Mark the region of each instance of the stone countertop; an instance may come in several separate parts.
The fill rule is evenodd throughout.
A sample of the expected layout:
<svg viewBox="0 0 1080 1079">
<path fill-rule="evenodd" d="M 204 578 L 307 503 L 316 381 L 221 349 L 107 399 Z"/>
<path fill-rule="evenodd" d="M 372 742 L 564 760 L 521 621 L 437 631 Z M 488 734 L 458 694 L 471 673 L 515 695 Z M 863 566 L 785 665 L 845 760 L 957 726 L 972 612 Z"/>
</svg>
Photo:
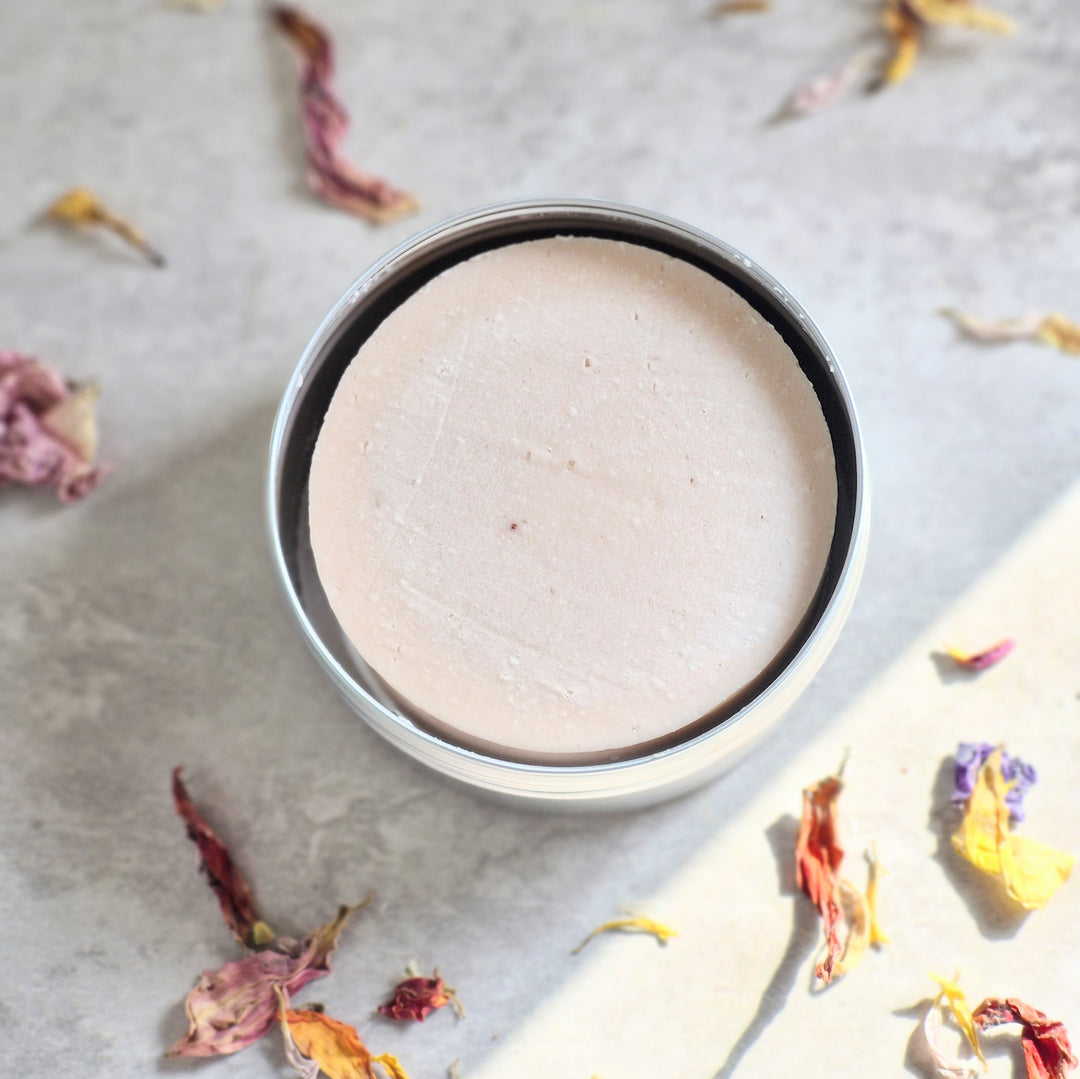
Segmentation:
<svg viewBox="0 0 1080 1079">
<path fill-rule="evenodd" d="M 1080 362 L 1039 345 L 978 347 L 935 313 L 948 304 L 999 317 L 1038 308 L 1080 315 L 1080 11 L 1048 0 L 1001 0 L 1021 28 L 1010 40 L 953 29 L 934 34 L 908 83 L 798 122 L 770 122 L 792 88 L 878 42 L 875 4 L 828 10 L 804 0 L 711 22 L 702 3 L 312 2 L 338 43 L 339 87 L 354 119 L 347 145 L 358 161 L 420 196 L 419 215 L 375 228 L 313 200 L 305 191 L 293 59 L 256 0 L 227 0 L 204 14 L 152 0 L 7 5 L 0 40 L 5 169 L 0 174 L 0 343 L 101 383 L 103 450 L 116 472 L 84 503 L 61 509 L 47 492 L 0 493 L 0 922 L 7 970 L 0 1005 L 12 1075 L 285 1074 L 276 1036 L 230 1059 L 196 1063 L 161 1059 L 185 1027 L 182 999 L 198 974 L 237 955 L 170 804 L 169 769 L 183 761 L 191 790 L 251 878 L 265 916 L 280 930 L 301 934 L 374 888 L 378 899 L 347 931 L 331 977 L 304 991 L 423 1079 L 459 1060 L 463 1078 L 595 1074 L 605 1078 L 900 1074 L 929 971 L 962 971 L 970 996 L 1018 994 L 1080 1032 L 1080 885 L 1070 882 L 1045 910 L 1021 921 L 995 907 L 941 846 L 941 765 L 961 739 L 1003 740 L 1042 769 L 1024 834 L 1080 852 L 1074 779 L 1080 760 L 1077 562 Z M 860 409 L 875 486 L 870 560 L 853 615 L 829 662 L 780 728 L 732 775 L 676 803 L 621 816 L 542 816 L 494 806 L 445 785 L 383 744 L 340 703 L 291 625 L 270 568 L 261 503 L 274 408 L 303 346 L 335 299 L 368 263 L 417 229 L 484 202 L 544 195 L 592 196 L 635 203 L 689 221 L 747 252 L 798 296 L 832 342 Z M 881 905 L 894 942 L 825 994 L 809 994 L 817 928 L 790 891 L 789 855 L 802 787 L 833 769 L 847 747 L 849 862 L 872 840 L 888 868 Z M 34 223 L 43 206 L 79 182 L 140 223 L 169 261 L 157 271 L 101 234 L 71 235 Z M 441 968 L 468 1006 L 465 1021 L 441 1013 L 405 1030 L 370 1014 L 412 958 Z M 943 681 L 929 656 L 941 644 L 977 647 L 1011 632 L 1022 640 L 1014 658 L 970 685 Z M 672 922 L 681 934 L 664 950 L 646 939 L 606 938 L 575 959 L 568 952 L 590 928 L 627 906 Z"/>
</svg>

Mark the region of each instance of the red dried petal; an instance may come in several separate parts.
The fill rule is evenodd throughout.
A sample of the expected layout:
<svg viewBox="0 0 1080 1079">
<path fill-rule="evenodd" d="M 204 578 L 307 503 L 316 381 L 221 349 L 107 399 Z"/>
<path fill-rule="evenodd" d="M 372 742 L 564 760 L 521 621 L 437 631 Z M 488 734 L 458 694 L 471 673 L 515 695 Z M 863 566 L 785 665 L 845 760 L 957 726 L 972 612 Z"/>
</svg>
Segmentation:
<svg viewBox="0 0 1080 1079">
<path fill-rule="evenodd" d="M 1028 1079 L 1065 1079 L 1065 1072 L 1079 1067 L 1080 1063 L 1073 1054 L 1066 1029 L 1060 1021 L 1049 1020 L 1044 1013 L 1015 998 L 987 998 L 973 1012 L 974 1021 L 983 1029 L 1009 1023 L 1022 1024 L 1022 1042 Z"/>
<path fill-rule="evenodd" d="M 447 990 L 442 978 L 437 975 L 433 978 L 419 977 L 410 977 L 398 984 L 394 990 L 391 999 L 377 1009 L 379 1014 L 395 1020 L 408 1020 L 423 1021 L 427 1015 L 451 1002 L 453 998 L 452 992 Z"/>
<path fill-rule="evenodd" d="M 827 984 L 831 981 L 834 966 L 843 950 L 838 931 L 841 918 L 837 875 L 844 853 L 838 842 L 836 804 L 843 785 L 840 777 L 836 774 L 803 791 L 803 812 L 796 847 L 796 877 L 799 887 L 816 906 L 822 918 L 827 947 L 827 957 L 817 968 L 817 977 Z"/>
<path fill-rule="evenodd" d="M 242 945 L 253 947 L 260 943 L 267 943 L 266 939 L 256 939 L 256 927 L 262 925 L 256 912 L 252 894 L 244 876 L 234 863 L 228 849 L 195 807 L 181 778 L 182 766 L 177 766 L 172 772 L 172 787 L 176 811 L 186 824 L 188 837 L 195 843 L 200 857 L 200 867 L 217 896 L 225 921 L 235 937 Z"/>
</svg>

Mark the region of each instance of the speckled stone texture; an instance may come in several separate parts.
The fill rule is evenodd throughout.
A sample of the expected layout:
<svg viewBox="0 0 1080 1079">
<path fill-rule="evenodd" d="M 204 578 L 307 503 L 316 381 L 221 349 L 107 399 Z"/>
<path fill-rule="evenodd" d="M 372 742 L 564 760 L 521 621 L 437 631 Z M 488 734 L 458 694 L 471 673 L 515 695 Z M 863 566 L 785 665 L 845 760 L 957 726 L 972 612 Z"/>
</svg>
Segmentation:
<svg viewBox="0 0 1080 1079">
<path fill-rule="evenodd" d="M 267 919 L 301 933 L 374 887 L 378 900 L 347 932 L 332 977 L 305 990 L 424 1079 L 461 1058 L 461 1075 L 553 1075 L 511 1048 L 539 1028 L 575 1047 L 580 1076 L 739 1076 L 899 1074 L 926 971 L 972 973 L 971 994 L 1014 992 L 1025 968 L 1032 1003 L 1080 1029 L 1078 880 L 1023 925 L 936 916 L 959 903 L 956 878 L 933 859 L 935 777 L 958 738 L 981 737 L 980 714 L 951 706 L 941 715 L 878 695 L 882 741 L 869 723 L 837 723 L 861 693 L 1060 499 L 1080 467 L 1080 362 L 1044 348 L 969 345 L 935 311 L 950 304 L 995 317 L 1034 308 L 1080 313 L 1079 10 L 1052 0 L 1000 0 L 1022 27 L 1012 40 L 953 30 L 936 34 L 908 84 L 801 122 L 769 122 L 791 88 L 876 40 L 876 7 L 782 2 L 769 14 L 707 21 L 708 3 L 317 1 L 309 9 L 335 32 L 355 158 L 419 195 L 420 215 L 376 229 L 312 200 L 304 189 L 293 58 L 256 0 L 227 0 L 205 15 L 156 0 L 36 0 L 0 14 L 0 345 L 38 354 L 74 377 L 100 380 L 104 455 L 117 470 L 85 503 L 61 509 L 46 492 L 0 491 L 0 955 L 4 1072 L 19 1076 L 284 1075 L 277 1037 L 232 1059 L 197 1065 L 161 1061 L 185 1026 L 181 1001 L 198 973 L 237 954 L 169 802 L 169 768 L 183 761 L 192 792 L 248 871 Z M 611 197 L 680 217 L 747 251 L 800 299 L 835 346 L 861 412 L 875 486 L 870 564 L 849 626 L 821 674 L 778 732 L 730 777 L 678 802 L 632 815 L 542 817 L 494 806 L 446 786 L 391 750 L 349 713 L 307 654 L 276 590 L 264 535 L 262 493 L 272 412 L 303 346 L 329 307 L 368 263 L 418 228 L 482 202 L 547 194 Z M 871 959 L 829 994 L 810 1000 L 805 931 L 785 968 L 794 905 L 773 859 L 789 845 L 801 787 L 839 759 L 851 734 L 853 803 L 866 814 L 851 851 L 875 835 L 890 866 L 889 930 L 910 945 Z M 664 1017 L 653 1026 L 616 992 L 605 1024 L 560 1019 L 596 958 L 567 954 L 588 929 L 627 903 L 664 916 L 660 897 L 722 842 L 726 852 L 706 975 L 670 991 L 717 995 L 711 1040 Z M 1044 708 L 1032 677 L 1029 706 L 993 732 L 1054 777 L 1032 801 L 1025 833 L 1080 851 L 1075 815 L 1061 789 L 1080 766 L 1080 702 L 1068 697 Z M 101 235 L 70 236 L 34 222 L 51 198 L 80 182 L 138 221 L 170 260 L 158 271 Z M 404 1030 L 370 1014 L 410 958 L 442 969 L 470 1012 Z M 873 775 L 896 772 L 899 760 L 926 796 L 872 808 Z M 655 964 L 690 935 L 663 952 L 645 940 L 595 941 L 596 954 Z M 618 1075 L 604 1067 L 614 1043 L 635 1048 Z"/>
</svg>

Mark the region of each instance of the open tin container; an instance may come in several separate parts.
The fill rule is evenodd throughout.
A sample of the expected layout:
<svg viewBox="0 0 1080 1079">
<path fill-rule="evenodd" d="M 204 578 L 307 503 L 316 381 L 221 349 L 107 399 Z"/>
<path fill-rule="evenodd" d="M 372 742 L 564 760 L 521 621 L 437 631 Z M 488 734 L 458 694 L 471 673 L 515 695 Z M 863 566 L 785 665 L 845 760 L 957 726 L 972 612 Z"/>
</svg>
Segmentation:
<svg viewBox="0 0 1080 1079">
<path fill-rule="evenodd" d="M 634 207 L 588 200 L 541 200 L 494 205 L 457 216 L 408 239 L 370 267 L 335 305 L 307 347 L 283 397 L 272 434 L 268 494 L 269 527 L 274 563 L 291 609 L 313 654 L 353 710 L 386 739 L 422 764 L 477 791 L 519 804 L 552 809 L 610 809 L 642 806 L 676 796 L 729 769 L 763 733 L 783 715 L 812 679 L 834 644 L 853 603 L 865 558 L 869 518 L 868 495 L 860 431 L 848 390 L 827 343 L 804 311 L 773 278 L 731 247 L 683 223 Z M 528 764 L 488 755 L 438 737 L 404 713 L 349 643 L 332 612 L 317 575 L 308 532 L 308 482 L 313 451 L 328 406 L 342 376 L 363 343 L 388 314 L 440 272 L 483 251 L 506 244 L 560 235 L 580 235 L 620 240 L 653 248 L 699 267 L 741 295 L 784 338 L 815 391 L 831 435 L 837 475 L 837 506 L 833 540 L 821 583 L 801 625 L 782 652 L 747 689 L 673 745 L 601 764 Z"/>
</svg>

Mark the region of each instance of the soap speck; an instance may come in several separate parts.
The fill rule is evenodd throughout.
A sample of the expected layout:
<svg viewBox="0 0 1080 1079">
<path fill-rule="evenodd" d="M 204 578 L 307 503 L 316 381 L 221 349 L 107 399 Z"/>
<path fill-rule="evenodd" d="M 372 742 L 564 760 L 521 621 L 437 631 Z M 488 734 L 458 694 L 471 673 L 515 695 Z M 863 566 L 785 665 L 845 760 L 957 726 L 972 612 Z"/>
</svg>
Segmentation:
<svg viewBox="0 0 1080 1079">
<path fill-rule="evenodd" d="M 567 462 L 567 470 L 573 471 L 576 466 L 576 461 L 572 459 Z"/>
</svg>

